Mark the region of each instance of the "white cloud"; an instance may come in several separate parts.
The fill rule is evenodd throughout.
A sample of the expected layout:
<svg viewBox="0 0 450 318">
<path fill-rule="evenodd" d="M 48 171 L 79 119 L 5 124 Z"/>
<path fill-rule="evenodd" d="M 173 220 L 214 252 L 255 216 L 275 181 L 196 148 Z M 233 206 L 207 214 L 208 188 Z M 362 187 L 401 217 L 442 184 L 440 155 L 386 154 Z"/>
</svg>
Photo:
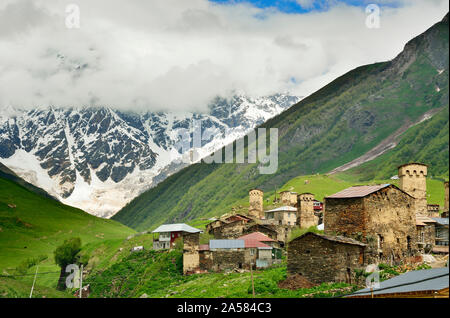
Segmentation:
<svg viewBox="0 0 450 318">
<path fill-rule="evenodd" d="M 365 27 L 365 13 L 363 9 L 341 5 L 334 6 L 329 11 L 295 15 L 257 9 L 248 5 L 217 5 L 204 0 L 154 0 L 150 1 L 124 0 L 0 0 L 0 107 L 34 107 L 42 105 L 68 106 L 89 105 L 106 105 L 122 109 L 147 110 L 205 110 L 209 100 L 216 95 L 227 95 L 236 90 L 252 95 L 264 95 L 287 90 L 302 96 L 308 95 L 340 75 L 359 65 L 391 59 L 401 51 L 405 43 L 442 18 L 448 10 L 447 1 L 409 1 L 400 8 L 382 8 L 381 29 L 369 29 Z M 81 29 L 67 29 L 65 25 L 65 8 L 68 3 L 76 3 L 81 9 Z M 306 6 L 309 0 L 298 0 Z"/>
</svg>

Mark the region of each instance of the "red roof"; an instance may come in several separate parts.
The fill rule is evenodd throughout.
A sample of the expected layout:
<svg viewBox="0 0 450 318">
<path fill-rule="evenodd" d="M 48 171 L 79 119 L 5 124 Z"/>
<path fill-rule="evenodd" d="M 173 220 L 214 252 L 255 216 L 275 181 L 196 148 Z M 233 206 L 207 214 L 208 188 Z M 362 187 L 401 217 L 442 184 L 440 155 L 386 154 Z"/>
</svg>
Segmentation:
<svg viewBox="0 0 450 318">
<path fill-rule="evenodd" d="M 208 251 L 209 249 L 209 244 L 201 244 L 203 245 L 199 245 L 199 251 Z"/>
<path fill-rule="evenodd" d="M 242 240 L 246 241 L 248 240 L 252 241 L 265 242 L 274 242 L 274 240 L 264 234 L 260 232 L 255 232 L 239 237 L 238 240 Z"/>
<path fill-rule="evenodd" d="M 265 244 L 260 241 L 254 240 L 245 240 L 245 248 L 270 248 L 271 250 L 271 247 Z"/>
</svg>

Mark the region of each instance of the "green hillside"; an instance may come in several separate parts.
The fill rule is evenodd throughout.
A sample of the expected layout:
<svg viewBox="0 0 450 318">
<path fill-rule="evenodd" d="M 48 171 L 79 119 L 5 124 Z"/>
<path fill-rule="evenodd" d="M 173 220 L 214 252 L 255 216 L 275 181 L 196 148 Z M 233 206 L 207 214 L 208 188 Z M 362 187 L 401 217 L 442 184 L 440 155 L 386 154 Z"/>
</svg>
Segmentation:
<svg viewBox="0 0 450 318">
<path fill-rule="evenodd" d="M 251 273 L 213 273 L 184 276 L 182 272 L 182 251 L 173 250 L 169 252 L 165 251 L 144 251 L 130 254 L 100 273 L 88 277 L 86 281 L 91 287 L 91 297 L 100 298 L 136 298 L 144 296 L 151 298 L 175 298 L 179 297 L 190 298 L 248 298 L 252 297 L 251 280 Z M 253 273 L 255 288 L 255 293 L 257 297 L 319 297 L 327 297 L 348 292 L 354 287 L 343 283 L 325 284 L 307 289 L 299 289 L 295 291 L 280 288 L 276 285 L 282 280 L 286 279 L 286 264 L 266 270 L 258 270 Z"/>
<path fill-rule="evenodd" d="M 414 161 L 426 163 L 430 167 L 429 177 L 433 177 L 448 180 L 449 152 L 449 107 L 442 110 L 430 119 L 421 123 L 405 132 L 398 146 L 392 150 L 371 161 L 354 168 L 345 173 L 353 175 L 362 181 L 385 177 L 393 173 L 399 165 L 409 161 L 413 157 Z"/>
<path fill-rule="evenodd" d="M 84 246 L 97 245 L 114 240 L 122 241 L 129 235 L 135 233 L 135 231 L 115 221 L 98 218 L 88 214 L 78 209 L 67 206 L 55 200 L 41 196 L 10 180 L 0 177 L 0 275 L 15 275 L 19 267 L 24 274 L 34 273 L 35 265 L 39 265 L 39 272 L 59 272 L 59 267 L 54 263 L 53 252 L 66 238 L 80 237 Z M 59 273 L 39 276 L 38 286 L 55 287 Z M 33 276 L 27 276 L 20 280 L 30 286 Z"/>
<path fill-rule="evenodd" d="M 430 164 L 429 174 L 433 176 L 448 176 L 448 118 L 444 119 L 449 107 L 448 98 L 448 36 L 448 14 L 443 20 L 407 44 L 403 52 L 392 61 L 363 66 L 349 72 L 266 123 L 262 127 L 279 129 L 279 161 L 277 174 L 271 175 L 259 175 L 258 164 L 222 164 L 210 165 L 203 163 L 193 165 L 184 169 L 132 201 L 112 218 L 135 229 L 147 229 L 164 222 L 189 221 L 200 217 L 219 215 L 227 212 L 238 202 L 245 202 L 249 188 L 258 187 L 270 194 L 297 176 L 326 173 L 365 154 L 397 131 L 402 126 L 418 123 L 423 115 L 430 111 L 439 111 L 434 117 L 410 128 L 404 133 L 398 146 L 375 161 L 367 163 L 369 168 L 361 173 L 361 177 L 351 171 L 345 175 L 352 180 L 387 179 L 396 173 L 395 168 L 398 162 L 423 161 Z"/>
</svg>

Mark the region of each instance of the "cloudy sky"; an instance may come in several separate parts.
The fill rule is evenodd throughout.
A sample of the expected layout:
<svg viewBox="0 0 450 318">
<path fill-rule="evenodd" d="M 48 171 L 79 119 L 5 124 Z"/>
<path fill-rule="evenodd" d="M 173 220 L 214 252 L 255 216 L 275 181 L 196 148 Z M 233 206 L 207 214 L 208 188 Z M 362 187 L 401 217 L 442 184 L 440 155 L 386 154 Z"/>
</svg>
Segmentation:
<svg viewBox="0 0 450 318">
<path fill-rule="evenodd" d="M 204 111 L 211 98 L 218 95 L 226 97 L 235 92 L 258 96 L 288 91 L 299 96 L 306 96 L 346 72 L 360 65 L 392 59 L 401 51 L 406 42 L 443 18 L 448 10 L 448 2 L 444 0 L 385 0 L 381 1 L 295 0 L 126 0 L 0 0 L 0 107 L 31 108 L 38 106 L 108 106 L 125 110 Z M 380 6 L 380 28 L 368 28 L 366 8 L 370 2 Z M 79 29 L 75 17 L 79 8 Z"/>
</svg>

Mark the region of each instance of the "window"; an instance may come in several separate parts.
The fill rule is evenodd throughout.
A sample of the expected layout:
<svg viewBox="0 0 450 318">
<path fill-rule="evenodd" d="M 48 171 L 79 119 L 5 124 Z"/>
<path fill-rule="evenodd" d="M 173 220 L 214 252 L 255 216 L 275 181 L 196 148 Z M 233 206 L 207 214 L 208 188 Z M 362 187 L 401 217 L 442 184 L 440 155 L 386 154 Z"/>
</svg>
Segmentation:
<svg viewBox="0 0 450 318">
<path fill-rule="evenodd" d="M 411 250 L 411 237 L 409 236 L 407 236 L 407 249 L 410 250 Z"/>
<path fill-rule="evenodd" d="M 384 240 L 383 236 L 382 236 L 378 234 L 378 239 L 377 244 L 378 242 L 377 246 L 378 244 L 378 249 L 382 249 L 383 248 L 383 244 Z"/>
</svg>

